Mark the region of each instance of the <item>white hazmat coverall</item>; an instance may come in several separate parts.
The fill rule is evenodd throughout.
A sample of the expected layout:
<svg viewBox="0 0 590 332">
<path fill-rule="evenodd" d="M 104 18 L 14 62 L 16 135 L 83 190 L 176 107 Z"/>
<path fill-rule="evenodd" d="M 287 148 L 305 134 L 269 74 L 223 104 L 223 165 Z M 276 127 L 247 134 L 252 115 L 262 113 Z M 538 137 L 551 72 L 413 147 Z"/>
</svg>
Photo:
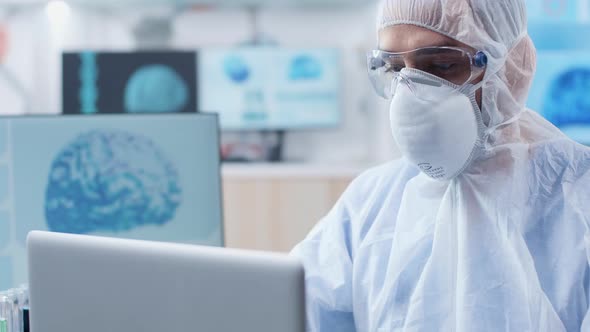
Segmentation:
<svg viewBox="0 0 590 332">
<path fill-rule="evenodd" d="M 291 253 L 303 261 L 305 267 L 309 331 L 382 331 L 533 332 L 590 331 L 589 299 L 590 207 L 590 150 L 568 139 L 555 127 L 524 105 L 535 70 L 536 52 L 526 30 L 526 10 L 523 0 L 386 0 L 379 6 L 378 29 L 401 24 L 411 24 L 436 31 L 486 53 L 489 59 L 484 79 L 481 113 L 485 127 L 485 137 L 481 152 L 460 175 L 450 180 L 440 181 L 431 179 L 404 158 L 365 172 L 352 183 L 332 210 Z"/>
</svg>

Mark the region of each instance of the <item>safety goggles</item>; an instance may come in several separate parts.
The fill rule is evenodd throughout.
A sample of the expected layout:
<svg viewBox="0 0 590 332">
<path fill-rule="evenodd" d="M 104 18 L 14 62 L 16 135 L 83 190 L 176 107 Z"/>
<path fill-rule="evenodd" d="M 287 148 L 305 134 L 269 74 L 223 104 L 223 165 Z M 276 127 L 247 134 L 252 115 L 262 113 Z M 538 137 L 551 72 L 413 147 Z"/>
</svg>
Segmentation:
<svg viewBox="0 0 590 332">
<path fill-rule="evenodd" d="M 477 79 L 485 70 L 488 60 L 486 54 L 481 51 L 473 53 L 467 49 L 456 47 L 427 47 L 405 52 L 394 53 L 380 50 L 374 50 L 367 53 L 367 60 L 369 77 L 377 93 L 382 97 L 388 99 L 393 98 L 397 86 L 401 81 L 409 85 L 411 89 L 415 80 L 404 75 L 404 69 L 413 69 L 427 74 L 433 78 L 442 79 L 458 90 Z"/>
</svg>

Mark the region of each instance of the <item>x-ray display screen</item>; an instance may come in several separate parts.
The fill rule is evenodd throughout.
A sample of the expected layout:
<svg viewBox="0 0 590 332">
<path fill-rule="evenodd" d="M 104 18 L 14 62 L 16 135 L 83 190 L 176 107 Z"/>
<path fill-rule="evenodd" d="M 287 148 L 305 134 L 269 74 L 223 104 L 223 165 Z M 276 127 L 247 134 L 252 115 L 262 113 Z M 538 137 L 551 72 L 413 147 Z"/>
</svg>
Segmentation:
<svg viewBox="0 0 590 332">
<path fill-rule="evenodd" d="M 222 224 L 219 164 L 218 124 L 216 115 L 190 113 L 185 114 L 135 115 L 57 116 L 0 118 L 0 289 L 7 289 L 26 281 L 26 236 L 30 230 L 45 230 L 70 233 L 218 246 L 222 246 Z"/>
<path fill-rule="evenodd" d="M 332 127 L 338 125 L 340 118 L 340 91 L 341 85 L 339 52 L 334 49 L 290 49 L 267 47 L 245 47 L 229 49 L 204 49 L 199 52 L 198 73 L 199 109 L 219 112 L 221 128 L 231 130 L 254 129 L 285 129 L 319 127 Z"/>
<path fill-rule="evenodd" d="M 181 112 L 196 112 L 196 52 L 171 51 L 167 52 L 94 52 L 64 53 L 62 57 L 62 98 L 63 114 L 123 113 L 158 113 Z"/>
<path fill-rule="evenodd" d="M 590 51 L 540 51 L 538 55 L 537 70 L 529 97 L 528 106 L 541 114 L 547 119 L 562 130 L 566 135 L 583 144 L 590 145 Z"/>
</svg>

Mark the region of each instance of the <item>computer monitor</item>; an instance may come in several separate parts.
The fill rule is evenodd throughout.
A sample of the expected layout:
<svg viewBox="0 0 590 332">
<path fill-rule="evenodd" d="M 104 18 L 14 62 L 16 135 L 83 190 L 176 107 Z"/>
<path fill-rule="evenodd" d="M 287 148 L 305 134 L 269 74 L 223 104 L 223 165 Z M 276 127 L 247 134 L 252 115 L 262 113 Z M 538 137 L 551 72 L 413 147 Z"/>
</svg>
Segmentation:
<svg viewBox="0 0 590 332">
<path fill-rule="evenodd" d="M 536 21 L 541 20 L 547 22 L 570 22 L 579 18 L 583 9 L 583 1 L 577 0 L 526 0 L 527 13 L 529 21 Z"/>
<path fill-rule="evenodd" d="M 537 21 L 529 23 L 528 30 L 529 34 L 535 45 L 536 49 L 540 52 L 552 50 L 558 50 L 562 51 L 573 50 L 590 50 L 590 43 L 587 42 L 590 31 L 590 24 L 581 24 L 574 21 L 559 23 L 548 21 Z M 543 69 L 539 67 L 537 69 Z"/>
<path fill-rule="evenodd" d="M 32 232 L 28 239 L 30 278 L 30 320 L 32 331 L 45 332 L 171 332 L 192 331 L 215 332 L 305 332 L 304 270 L 299 261 L 286 255 L 207 247 L 40 232 Z"/>
<path fill-rule="evenodd" d="M 537 68 L 529 96 L 527 106 L 538 112 L 555 125 L 571 138 L 583 144 L 590 145 L 590 101 L 588 94 L 590 87 L 590 45 L 586 42 L 590 29 L 590 25 L 580 24 L 573 22 L 555 23 L 541 22 L 529 24 L 529 32 L 537 48 Z"/>
<path fill-rule="evenodd" d="M 341 85 L 339 53 L 337 49 L 291 49 L 275 47 L 241 47 L 233 48 L 203 49 L 199 51 L 198 72 L 198 82 L 199 108 L 219 112 L 221 128 L 225 130 L 281 130 L 335 127 L 340 123 L 340 97 Z"/>
<path fill-rule="evenodd" d="M 39 116 L 0 118 L 0 253 L 0 289 L 8 289 L 27 281 L 25 241 L 27 233 L 32 230 L 44 230 L 115 237 L 219 246 L 223 245 L 218 127 L 217 116 L 213 114 L 177 113 L 173 114 L 129 114 L 84 116 Z"/>
<path fill-rule="evenodd" d="M 195 112 L 197 108 L 196 85 L 196 53 L 180 51 L 143 52 L 105 52 L 85 51 L 87 52 L 66 53 L 62 54 L 62 108 L 64 114 L 125 113 L 157 113 L 180 112 Z"/>
<path fill-rule="evenodd" d="M 590 145 L 590 51 L 540 51 L 537 56 L 538 68 L 531 91 L 529 95 L 528 106 L 537 111 L 547 119 L 562 130 L 566 135 L 582 144 Z"/>
</svg>

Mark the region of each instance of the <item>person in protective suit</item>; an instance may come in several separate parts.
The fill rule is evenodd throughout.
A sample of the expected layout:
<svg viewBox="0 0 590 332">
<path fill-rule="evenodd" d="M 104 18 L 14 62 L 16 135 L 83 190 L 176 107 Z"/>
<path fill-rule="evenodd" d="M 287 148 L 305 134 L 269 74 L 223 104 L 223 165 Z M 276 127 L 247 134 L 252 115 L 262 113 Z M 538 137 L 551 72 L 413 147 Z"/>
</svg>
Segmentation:
<svg viewBox="0 0 590 332">
<path fill-rule="evenodd" d="M 590 205 L 590 149 L 573 142 L 534 111 L 526 109 L 525 104 L 536 66 L 536 51 L 527 31 L 525 0 L 384 0 L 380 5 L 378 20 L 379 48 L 367 54 L 369 74 L 378 93 L 389 100 L 392 133 L 404 157 L 367 171 L 352 183 L 329 213 L 292 252 L 305 265 L 308 326 L 309 331 L 451 331 L 464 332 L 532 331 L 537 332 L 590 331 L 589 301 Z"/>
</svg>

